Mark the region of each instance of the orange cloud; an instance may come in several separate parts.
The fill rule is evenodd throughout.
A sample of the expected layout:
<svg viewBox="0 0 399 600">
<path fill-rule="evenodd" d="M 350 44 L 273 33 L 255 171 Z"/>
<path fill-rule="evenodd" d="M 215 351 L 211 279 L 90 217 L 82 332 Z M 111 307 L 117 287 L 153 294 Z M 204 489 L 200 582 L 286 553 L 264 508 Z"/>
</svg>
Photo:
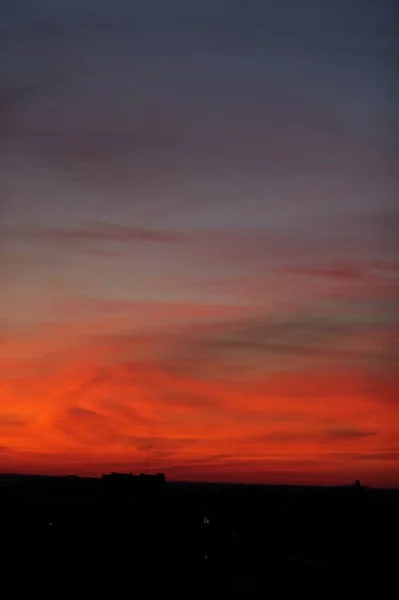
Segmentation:
<svg viewBox="0 0 399 600">
<path fill-rule="evenodd" d="M 172 478 L 245 480 L 254 481 L 343 482 L 359 477 L 372 484 L 398 481 L 398 427 L 393 417 L 399 410 L 394 398 L 399 379 L 391 372 L 370 372 L 351 358 L 346 367 L 343 361 L 315 361 L 313 356 L 296 366 L 297 353 L 292 353 L 292 344 L 299 345 L 298 352 L 314 345 L 326 344 L 325 355 L 328 359 L 328 344 L 342 338 L 338 325 L 329 321 L 296 317 L 283 321 L 258 321 L 237 320 L 234 326 L 221 324 L 182 330 L 182 336 L 149 336 L 144 352 L 140 338 L 119 336 L 98 338 L 93 330 L 82 343 L 76 323 L 70 330 L 75 344 L 59 355 L 64 328 L 54 329 L 52 339 L 58 339 L 57 352 L 44 337 L 33 338 L 28 348 L 14 339 L 15 369 L 10 369 L 10 361 L 1 362 L 3 377 L 0 400 L 0 430 L 2 470 L 56 471 L 98 474 L 112 467 L 131 470 L 143 468 L 147 445 L 152 444 L 152 468 L 164 470 Z M 281 352 L 289 358 L 284 370 L 257 366 L 245 375 L 248 348 L 260 353 L 264 362 Z M 243 370 L 222 370 L 232 361 L 242 361 Z M 25 357 L 26 369 L 19 370 L 18 349 Z"/>
</svg>

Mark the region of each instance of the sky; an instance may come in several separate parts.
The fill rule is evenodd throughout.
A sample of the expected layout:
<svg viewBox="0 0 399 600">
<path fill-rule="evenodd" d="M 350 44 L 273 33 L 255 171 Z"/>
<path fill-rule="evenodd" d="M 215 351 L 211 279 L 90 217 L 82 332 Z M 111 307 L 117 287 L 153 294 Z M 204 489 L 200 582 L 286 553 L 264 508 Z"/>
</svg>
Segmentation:
<svg viewBox="0 0 399 600">
<path fill-rule="evenodd" d="M 113 470 L 143 471 L 150 448 L 150 470 L 162 471 L 172 480 L 308 484 L 345 484 L 357 479 L 372 486 L 399 486 L 399 250 L 395 235 L 399 223 L 397 158 L 399 85 L 396 73 L 399 45 L 395 32 L 399 12 L 393 0 L 201 0 L 51 0 L 0 0 L 0 472 L 96 475 Z"/>
</svg>

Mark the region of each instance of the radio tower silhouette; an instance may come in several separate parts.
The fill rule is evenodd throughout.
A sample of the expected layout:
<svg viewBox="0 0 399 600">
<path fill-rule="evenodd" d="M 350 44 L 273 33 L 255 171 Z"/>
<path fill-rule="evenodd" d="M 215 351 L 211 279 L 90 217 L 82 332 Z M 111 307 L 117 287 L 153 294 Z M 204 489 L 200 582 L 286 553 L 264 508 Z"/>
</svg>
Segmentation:
<svg viewBox="0 0 399 600">
<path fill-rule="evenodd" d="M 149 443 L 148 448 L 147 460 L 146 467 L 146 474 L 149 474 L 150 457 L 151 446 Z"/>
</svg>

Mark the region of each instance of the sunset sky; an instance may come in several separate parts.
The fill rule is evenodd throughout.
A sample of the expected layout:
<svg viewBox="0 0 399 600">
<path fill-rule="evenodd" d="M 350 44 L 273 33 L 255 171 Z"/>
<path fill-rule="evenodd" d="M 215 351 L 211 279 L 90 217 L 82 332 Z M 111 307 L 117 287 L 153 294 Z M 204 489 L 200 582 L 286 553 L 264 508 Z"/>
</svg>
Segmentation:
<svg viewBox="0 0 399 600">
<path fill-rule="evenodd" d="M 399 223 L 397 158 L 399 126 L 398 41 L 394 36 L 398 13 L 393 0 L 67 0 L 0 0 L 0 472 L 98 475 L 111 470 L 143 471 L 151 444 L 151 469 L 164 471 L 168 479 L 276 483 L 346 484 L 358 479 L 368 485 L 399 486 L 399 254 L 396 236 Z"/>
</svg>

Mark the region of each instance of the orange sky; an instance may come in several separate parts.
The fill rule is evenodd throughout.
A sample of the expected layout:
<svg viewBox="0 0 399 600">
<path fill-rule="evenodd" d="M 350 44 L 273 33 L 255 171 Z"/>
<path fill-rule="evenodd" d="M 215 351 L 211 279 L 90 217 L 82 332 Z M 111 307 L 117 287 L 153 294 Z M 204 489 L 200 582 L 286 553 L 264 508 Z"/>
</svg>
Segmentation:
<svg viewBox="0 0 399 600">
<path fill-rule="evenodd" d="M 387 3 L 351 0 L 316 3 L 291 0 L 233 3 L 227 13 L 223 0 L 101 3 L 31 0 L 20 11 L 14 2 L 0 18 L 2 35 L 0 111 L 0 472 L 71 473 L 95 475 L 112 470 L 143 470 L 151 444 L 151 469 L 164 471 L 170 479 L 304 483 L 350 483 L 357 478 L 368 485 L 399 485 L 398 310 L 399 291 L 397 134 L 399 126 L 395 88 L 398 45 Z"/>
<path fill-rule="evenodd" d="M 396 400 L 398 378 L 387 364 L 377 365 L 375 335 L 355 331 L 345 336 L 336 315 L 300 315 L 285 322 L 280 316 L 258 319 L 240 314 L 238 323 L 233 311 L 226 308 L 226 318 L 220 315 L 220 307 L 179 305 L 143 307 L 150 321 L 161 315 L 165 325 L 152 328 L 132 303 L 129 331 L 137 325 L 138 333 L 112 335 L 111 331 L 123 331 L 123 321 L 118 310 L 101 320 L 90 302 L 91 316 L 82 321 L 52 324 L 10 337 L 1 346 L 2 375 L 0 413 L 2 470 L 11 471 L 98 474 L 111 469 L 138 470 L 145 468 L 148 444 L 151 444 L 151 468 L 165 471 L 171 478 L 265 482 L 344 483 L 358 477 L 372 485 L 394 485 L 398 480 L 398 406 Z M 373 352 L 366 346 L 369 338 Z M 147 323 L 147 335 L 141 331 Z"/>
</svg>

